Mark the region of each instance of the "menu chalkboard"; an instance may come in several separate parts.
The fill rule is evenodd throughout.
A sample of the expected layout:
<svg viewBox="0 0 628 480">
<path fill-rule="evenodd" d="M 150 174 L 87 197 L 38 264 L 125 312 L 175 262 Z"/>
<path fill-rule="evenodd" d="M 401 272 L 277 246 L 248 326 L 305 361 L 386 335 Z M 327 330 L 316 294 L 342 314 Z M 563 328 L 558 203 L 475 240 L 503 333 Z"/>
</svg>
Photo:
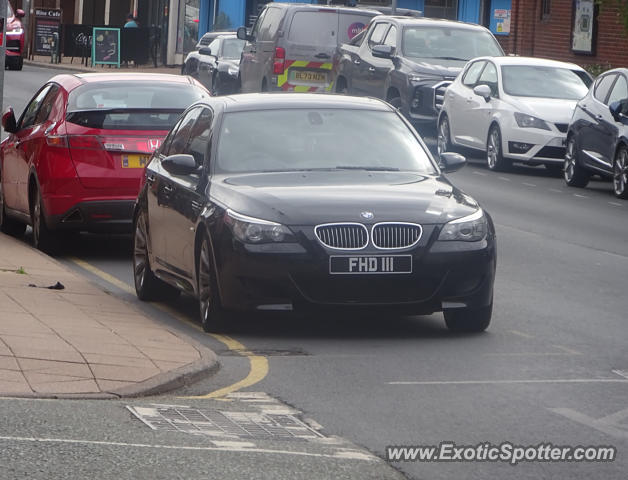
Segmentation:
<svg viewBox="0 0 628 480">
<path fill-rule="evenodd" d="M 59 44 L 59 35 L 62 11 L 58 9 L 35 8 L 35 15 L 34 42 L 34 53 L 37 55 L 50 55 L 55 34 L 57 34 L 56 38 L 57 48 Z"/>
<path fill-rule="evenodd" d="M 92 45 L 92 64 L 107 64 L 120 66 L 120 28 L 97 28 L 93 28 Z"/>
</svg>

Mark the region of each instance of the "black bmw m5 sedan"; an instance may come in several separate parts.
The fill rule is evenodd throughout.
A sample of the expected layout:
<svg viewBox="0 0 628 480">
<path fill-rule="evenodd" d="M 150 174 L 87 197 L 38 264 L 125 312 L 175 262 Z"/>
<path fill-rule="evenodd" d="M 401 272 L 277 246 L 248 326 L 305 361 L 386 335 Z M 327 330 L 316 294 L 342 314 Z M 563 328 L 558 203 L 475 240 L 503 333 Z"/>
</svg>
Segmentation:
<svg viewBox="0 0 628 480">
<path fill-rule="evenodd" d="M 198 297 L 203 328 L 211 332 L 228 326 L 231 310 L 237 310 L 377 308 L 408 314 L 428 314 L 441 311 L 450 330 L 483 331 L 491 321 L 496 257 L 495 230 L 490 216 L 470 197 L 456 188 L 442 174 L 462 167 L 466 160 L 456 153 L 446 153 L 437 163 L 411 125 L 391 105 L 375 99 L 308 94 L 278 94 L 238 95 L 214 98 L 192 106 L 184 113 L 150 161 L 136 205 L 134 217 L 134 278 L 138 297 L 143 300 L 183 291 Z"/>
</svg>

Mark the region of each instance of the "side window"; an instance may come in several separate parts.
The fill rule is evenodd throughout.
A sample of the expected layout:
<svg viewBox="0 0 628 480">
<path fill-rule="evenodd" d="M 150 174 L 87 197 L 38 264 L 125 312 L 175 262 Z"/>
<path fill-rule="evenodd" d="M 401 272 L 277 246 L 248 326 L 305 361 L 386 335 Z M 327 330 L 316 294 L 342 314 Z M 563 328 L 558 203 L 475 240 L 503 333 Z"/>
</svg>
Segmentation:
<svg viewBox="0 0 628 480">
<path fill-rule="evenodd" d="M 190 111 L 181 119 L 179 127 L 173 137 L 168 149 L 167 155 L 171 155 L 183 153 L 189 140 L 192 129 L 201 109 L 199 108 L 195 108 Z"/>
<path fill-rule="evenodd" d="M 603 77 L 598 80 L 595 86 L 594 97 L 601 102 L 604 103 L 607 95 L 615 80 L 616 76 L 615 74 L 611 74 Z"/>
<path fill-rule="evenodd" d="M 264 41 L 268 41 L 273 39 L 277 33 L 283 16 L 283 10 L 279 8 L 268 8 L 264 16 L 263 22 L 260 26 L 259 33 L 259 40 Z"/>
<path fill-rule="evenodd" d="M 609 105 L 614 102 L 628 99 L 628 85 L 625 77 L 620 74 L 617 79 L 608 99 L 607 105 Z"/>
<path fill-rule="evenodd" d="M 203 108 L 192 129 L 189 138 L 189 142 L 182 153 L 190 154 L 194 157 L 197 165 L 199 166 L 203 165 L 205 157 L 208 151 L 213 115 L 211 110 L 207 108 Z"/>
<path fill-rule="evenodd" d="M 365 36 L 367 30 L 366 28 L 357 34 L 350 40 L 349 44 L 353 46 L 360 46 Z"/>
<path fill-rule="evenodd" d="M 392 26 L 391 26 L 385 38 L 384 43 L 386 45 L 388 45 L 395 48 L 396 50 L 397 44 L 397 29 L 394 25 Z"/>
<path fill-rule="evenodd" d="M 51 85 L 47 85 L 39 91 L 33 98 L 29 103 L 23 113 L 18 125 L 18 129 L 21 129 L 29 127 L 35 124 L 36 117 L 40 107 L 47 94 L 51 87 Z"/>
<path fill-rule="evenodd" d="M 497 97 L 498 93 L 498 82 L 497 71 L 495 66 L 492 62 L 487 62 L 485 67 L 477 83 L 480 84 L 485 84 L 490 86 L 492 95 Z"/>
<path fill-rule="evenodd" d="M 477 82 L 484 66 L 486 62 L 482 61 L 477 61 L 470 65 L 467 70 L 463 77 L 462 81 L 463 85 L 468 86 L 466 87 L 472 88 Z"/>
<path fill-rule="evenodd" d="M 371 33 L 368 42 L 369 47 L 373 47 L 375 45 L 381 44 L 383 40 L 385 34 L 389 26 L 387 23 L 383 23 L 376 24 Z"/>
<path fill-rule="evenodd" d="M 269 8 L 265 8 L 261 13 L 259 17 L 257 18 L 255 23 L 251 32 L 251 36 L 252 36 L 254 40 L 258 40 L 259 35 L 261 27 L 262 22 L 263 23 L 265 15 Z"/>
<path fill-rule="evenodd" d="M 48 118 L 52 110 L 55 101 L 59 92 L 59 85 L 52 85 L 47 94 L 45 98 L 42 102 L 38 112 L 35 118 L 34 124 L 40 124 L 45 122 Z"/>
<path fill-rule="evenodd" d="M 219 52 L 220 46 L 220 39 L 216 38 L 208 45 L 208 48 L 210 48 L 213 56 L 214 55 L 217 56 Z"/>
</svg>

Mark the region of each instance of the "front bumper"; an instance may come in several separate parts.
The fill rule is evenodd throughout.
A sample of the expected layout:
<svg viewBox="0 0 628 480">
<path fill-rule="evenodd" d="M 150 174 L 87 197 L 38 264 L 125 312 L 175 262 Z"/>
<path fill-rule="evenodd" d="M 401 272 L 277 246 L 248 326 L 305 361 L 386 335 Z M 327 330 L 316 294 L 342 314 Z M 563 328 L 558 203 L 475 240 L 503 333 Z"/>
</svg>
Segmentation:
<svg viewBox="0 0 628 480">
<path fill-rule="evenodd" d="M 406 117 L 416 123 L 434 122 L 436 121 L 442 107 L 446 88 L 452 83 L 453 79 L 441 79 L 441 80 L 418 83 L 410 83 L 408 91 L 405 100 L 402 104 L 402 110 Z"/>
<path fill-rule="evenodd" d="M 496 261 L 495 239 L 492 235 L 479 242 L 434 242 L 429 239 L 435 236 L 434 227 L 425 226 L 424 237 L 416 247 L 392 252 L 367 248 L 358 252 L 331 251 L 320 245 L 305 228 L 296 236 L 308 242 L 283 244 L 245 245 L 224 234 L 216 256 L 219 275 L 219 287 L 223 306 L 233 309 L 286 310 L 341 308 L 378 308 L 416 314 L 427 314 L 444 309 L 487 306 L 492 300 Z M 329 255 L 366 256 L 383 254 L 397 255 L 412 254 L 413 270 L 411 274 L 353 274 L 333 275 L 329 273 Z"/>
<path fill-rule="evenodd" d="M 565 149 L 564 142 L 567 134 L 559 131 L 555 125 L 547 122 L 552 130 L 546 130 L 534 128 L 522 128 L 518 126 L 514 118 L 505 125 L 502 124 L 502 150 L 504 153 L 504 157 L 520 162 L 539 163 L 549 163 L 562 164 L 564 160 Z"/>
</svg>

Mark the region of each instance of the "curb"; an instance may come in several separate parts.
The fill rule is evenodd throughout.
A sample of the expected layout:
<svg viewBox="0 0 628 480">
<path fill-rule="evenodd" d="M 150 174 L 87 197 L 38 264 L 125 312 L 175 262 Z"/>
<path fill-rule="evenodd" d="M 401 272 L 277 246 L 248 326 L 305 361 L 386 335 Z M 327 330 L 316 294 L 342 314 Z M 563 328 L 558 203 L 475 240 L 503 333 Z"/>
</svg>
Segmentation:
<svg viewBox="0 0 628 480">
<path fill-rule="evenodd" d="M 80 73 L 104 73 L 108 72 L 149 73 L 167 73 L 151 67 L 143 67 L 119 69 L 110 69 L 90 67 L 79 64 L 69 64 L 61 63 L 55 64 L 24 59 L 23 63 L 25 65 L 56 70 L 74 71 Z M 179 66 L 176 65 L 171 67 L 169 66 L 159 67 L 163 69 L 166 68 L 173 70 L 172 74 L 180 74 L 181 70 Z"/>
<path fill-rule="evenodd" d="M 165 329 L 189 344 L 200 354 L 200 359 L 171 371 L 160 373 L 141 382 L 107 392 L 91 393 L 61 394 L 33 393 L 4 393 L 0 391 L 0 398 L 66 399 L 115 399 L 157 395 L 189 385 L 214 374 L 220 369 L 220 363 L 214 351 L 187 335 L 177 331 L 173 331 L 165 326 L 161 321 L 152 319 Z M 54 258 L 22 242 L 22 246 L 55 263 L 58 267 L 83 279 L 107 295 L 111 295 L 131 309 L 136 310 L 127 302 L 117 297 L 89 278 L 79 272 L 71 269 Z M 13 237 L 6 235 L 11 240 L 20 242 Z M 6 236 L 0 233 L 0 239 Z"/>
<path fill-rule="evenodd" d="M 28 60 L 24 59 L 23 63 L 26 65 L 58 70 L 72 70 L 84 73 L 94 71 L 90 67 L 80 66 L 72 64 L 66 64 L 58 63 L 60 64 L 45 63 Z"/>
</svg>

